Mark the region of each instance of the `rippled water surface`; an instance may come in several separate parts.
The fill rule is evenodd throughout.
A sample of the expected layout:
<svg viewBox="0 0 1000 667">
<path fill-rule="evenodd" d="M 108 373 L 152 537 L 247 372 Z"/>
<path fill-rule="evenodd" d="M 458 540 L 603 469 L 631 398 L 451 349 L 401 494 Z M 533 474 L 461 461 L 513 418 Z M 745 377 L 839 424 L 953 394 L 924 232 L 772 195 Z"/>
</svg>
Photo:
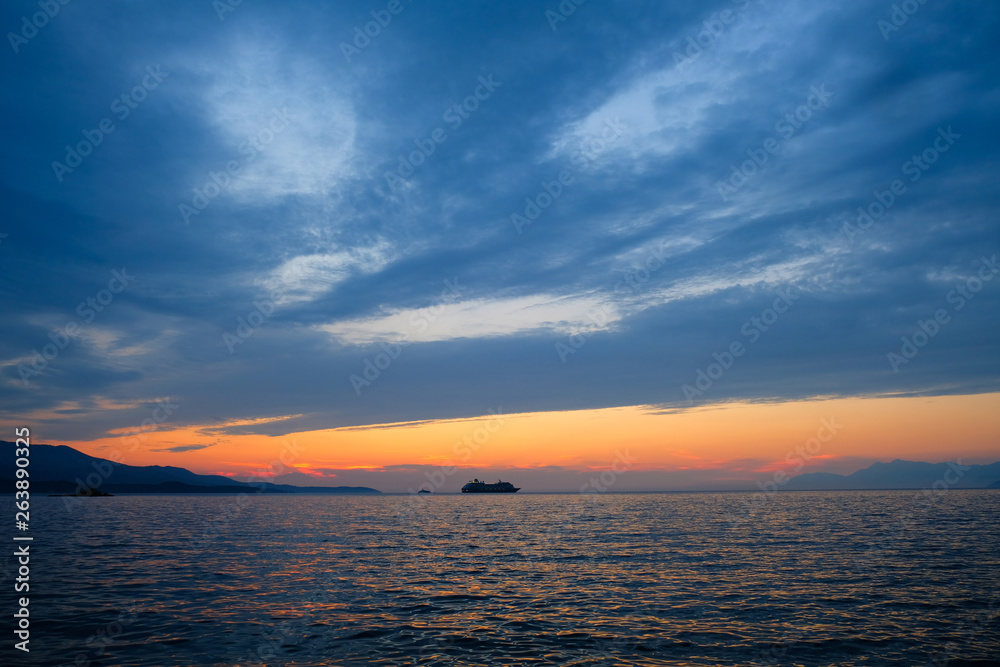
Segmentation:
<svg viewBox="0 0 1000 667">
<path fill-rule="evenodd" d="M 788 493 L 768 498 L 734 494 L 485 495 L 413 497 L 204 497 L 127 496 L 81 499 L 70 514 L 60 498 L 32 498 L 31 663 L 40 665 L 601 664 L 678 665 L 925 665 L 997 665 L 1000 658 L 1000 491 L 949 491 L 932 505 L 917 501 L 921 492 Z M 3 576 L 8 591 L 14 565 L 8 555 Z"/>
</svg>

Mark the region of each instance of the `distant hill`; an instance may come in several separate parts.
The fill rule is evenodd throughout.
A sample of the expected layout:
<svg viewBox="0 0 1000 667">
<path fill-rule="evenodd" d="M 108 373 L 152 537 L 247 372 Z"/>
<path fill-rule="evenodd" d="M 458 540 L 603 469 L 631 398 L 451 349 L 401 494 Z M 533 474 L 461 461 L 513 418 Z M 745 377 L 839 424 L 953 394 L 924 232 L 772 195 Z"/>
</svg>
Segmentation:
<svg viewBox="0 0 1000 667">
<path fill-rule="evenodd" d="M 183 468 L 168 466 L 130 466 L 87 455 L 67 446 L 32 444 L 30 448 L 30 474 L 31 488 L 40 493 L 72 493 L 80 486 L 99 480 L 98 490 L 113 493 L 309 493 L 334 494 L 379 494 L 377 490 L 366 487 L 308 487 L 260 482 L 249 484 L 218 475 L 199 475 Z M 14 443 L 0 440 L 0 493 L 12 493 L 14 489 L 15 470 Z"/>
<path fill-rule="evenodd" d="M 966 466 L 948 463 L 932 463 L 897 460 L 887 463 L 878 462 L 847 476 L 829 473 L 807 473 L 792 478 L 783 486 L 782 490 L 850 490 L 873 489 L 919 489 L 931 487 L 935 482 L 942 481 L 948 484 L 948 488 L 1000 488 L 1000 462 L 985 465 L 977 464 Z"/>
</svg>

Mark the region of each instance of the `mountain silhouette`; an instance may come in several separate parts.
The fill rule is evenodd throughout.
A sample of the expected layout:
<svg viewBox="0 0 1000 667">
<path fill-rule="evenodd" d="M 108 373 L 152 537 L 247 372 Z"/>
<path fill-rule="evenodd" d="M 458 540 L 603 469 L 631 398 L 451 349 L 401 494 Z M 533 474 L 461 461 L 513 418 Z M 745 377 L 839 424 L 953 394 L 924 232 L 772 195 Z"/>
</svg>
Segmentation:
<svg viewBox="0 0 1000 667">
<path fill-rule="evenodd" d="M 266 483 L 261 480 L 250 484 L 219 475 L 200 475 L 183 468 L 170 466 L 133 466 L 87 455 L 68 446 L 58 445 L 31 444 L 29 454 L 31 489 L 41 493 L 72 493 L 79 487 L 89 487 L 112 493 L 312 493 L 334 494 L 339 493 L 381 493 L 368 487 L 310 487 Z M 14 443 L 0 440 L 0 492 L 9 492 L 14 489 L 15 469 Z"/>
<path fill-rule="evenodd" d="M 783 490 L 836 490 L 887 489 L 919 489 L 933 487 L 938 481 L 950 488 L 1000 488 L 1000 463 L 963 465 L 957 462 L 927 463 L 897 459 L 889 463 L 877 462 L 866 468 L 847 475 L 827 473 L 806 473 L 792 478 L 783 486 Z"/>
</svg>

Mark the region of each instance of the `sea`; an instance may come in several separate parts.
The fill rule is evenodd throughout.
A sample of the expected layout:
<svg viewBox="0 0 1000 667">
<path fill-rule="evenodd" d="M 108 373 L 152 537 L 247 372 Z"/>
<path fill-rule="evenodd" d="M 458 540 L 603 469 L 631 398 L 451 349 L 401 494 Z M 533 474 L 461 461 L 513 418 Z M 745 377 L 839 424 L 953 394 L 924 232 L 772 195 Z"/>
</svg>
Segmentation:
<svg viewBox="0 0 1000 667">
<path fill-rule="evenodd" d="M 1000 490 L 918 491 L 739 493 L 389 495 L 369 496 L 212 495 L 81 498 L 32 497 L 30 531 L 30 654 L 17 651 L 9 629 L 1 663 L 62 666 L 285 665 L 922 665 L 1000 666 Z M 7 609 L 14 609 L 17 558 L 7 555 L 2 574 Z"/>
</svg>

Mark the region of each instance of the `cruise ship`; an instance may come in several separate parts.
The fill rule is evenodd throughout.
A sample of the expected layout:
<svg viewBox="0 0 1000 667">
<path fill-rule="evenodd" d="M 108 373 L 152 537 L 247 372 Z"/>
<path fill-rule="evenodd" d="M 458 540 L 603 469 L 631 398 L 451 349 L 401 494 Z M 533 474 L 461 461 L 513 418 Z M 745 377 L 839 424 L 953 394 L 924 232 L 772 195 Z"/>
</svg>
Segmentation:
<svg viewBox="0 0 1000 667">
<path fill-rule="evenodd" d="M 518 487 L 514 487 L 511 483 L 499 481 L 495 483 L 488 483 L 476 479 L 464 485 L 461 489 L 462 493 L 515 493 L 521 489 Z"/>
</svg>

